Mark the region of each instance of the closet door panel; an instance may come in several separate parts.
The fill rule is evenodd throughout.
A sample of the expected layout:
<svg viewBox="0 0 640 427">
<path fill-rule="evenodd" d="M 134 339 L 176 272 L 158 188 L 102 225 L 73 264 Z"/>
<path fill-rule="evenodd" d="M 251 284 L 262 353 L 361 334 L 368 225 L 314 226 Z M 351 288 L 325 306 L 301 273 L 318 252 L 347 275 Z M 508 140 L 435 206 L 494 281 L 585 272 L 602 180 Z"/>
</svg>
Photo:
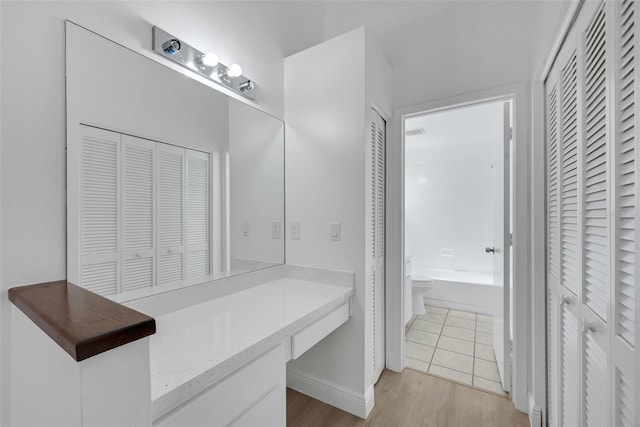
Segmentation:
<svg viewBox="0 0 640 427">
<path fill-rule="evenodd" d="M 158 169 L 157 216 L 158 238 L 157 252 L 158 274 L 157 285 L 181 284 L 184 279 L 185 265 L 185 214 L 186 208 L 184 200 L 185 190 L 185 149 L 164 144 L 157 144 Z"/>
<path fill-rule="evenodd" d="M 578 74 L 577 53 L 574 49 L 561 69 L 561 140 L 560 209 L 560 249 L 561 257 L 560 274 L 561 284 L 578 296 L 580 250 L 578 236 L 578 132 Z"/>
<path fill-rule="evenodd" d="M 120 199 L 119 195 L 120 183 L 120 134 L 92 127 L 81 125 L 81 134 L 80 201 L 79 205 L 80 231 L 79 235 L 81 264 L 80 273 L 80 284 L 85 288 L 102 295 L 114 294 L 119 291 L 120 264 L 119 260 L 120 246 Z"/>
<path fill-rule="evenodd" d="M 607 106 L 608 101 L 607 56 L 606 42 L 607 32 L 605 6 L 603 2 L 595 12 L 586 28 L 583 38 L 584 59 L 582 63 L 584 68 L 583 102 L 584 132 L 581 160 L 582 207 L 582 228 L 583 250 L 581 263 L 584 269 L 583 284 L 583 302 L 601 318 L 606 321 L 608 316 L 609 294 L 609 220 L 608 160 L 609 136 Z"/>
<path fill-rule="evenodd" d="M 560 411 L 559 403 L 560 389 L 559 372 L 560 342 L 559 327 L 560 319 L 559 315 L 560 299 L 559 293 L 560 261 L 560 240 L 559 219 L 560 215 L 559 196 L 560 152 L 559 148 L 560 136 L 559 122 L 560 102 L 557 65 L 551 68 L 545 89 L 546 125 L 546 194 L 547 236 L 547 326 L 547 365 L 548 373 L 547 392 L 548 399 L 547 409 L 548 423 L 552 426 L 557 426 L 559 422 L 558 416 Z"/>
<path fill-rule="evenodd" d="M 615 19 L 615 84 L 613 109 L 614 121 L 614 134 L 612 179 L 614 223 L 613 249 L 612 311 L 613 315 L 612 370 L 612 402 L 613 410 L 612 423 L 621 426 L 638 425 L 638 408 L 637 391 L 640 365 L 635 350 L 638 343 L 637 316 L 640 276 L 639 272 L 640 256 L 637 244 L 640 231 L 637 218 L 639 162 L 636 133 L 638 98 L 636 87 L 638 76 L 638 56 L 636 52 L 636 21 L 638 14 L 638 2 L 625 0 L 612 3 L 611 9 Z"/>
<path fill-rule="evenodd" d="M 127 291 L 154 286 L 155 281 L 154 274 L 155 248 L 155 190 L 154 185 L 155 163 L 155 143 L 151 141 L 124 135 L 122 135 L 122 151 L 123 237 L 123 270 L 122 291 Z"/>
<path fill-rule="evenodd" d="M 560 425 L 570 427 L 576 426 L 580 425 L 580 391 L 579 376 L 580 368 L 578 362 L 580 358 L 579 339 L 579 310 L 577 299 L 571 294 L 573 293 L 562 286 L 561 291 L 560 324 L 560 338 L 561 342 L 560 361 L 561 372 L 560 377 L 561 385 L 560 389 L 561 393 L 560 400 Z"/>
<path fill-rule="evenodd" d="M 186 204 L 187 208 L 186 229 L 187 252 L 186 275 L 187 279 L 197 279 L 209 274 L 209 250 L 210 220 L 209 216 L 210 204 L 209 195 L 210 191 L 209 174 L 210 166 L 209 155 L 205 153 L 186 150 Z"/>
</svg>

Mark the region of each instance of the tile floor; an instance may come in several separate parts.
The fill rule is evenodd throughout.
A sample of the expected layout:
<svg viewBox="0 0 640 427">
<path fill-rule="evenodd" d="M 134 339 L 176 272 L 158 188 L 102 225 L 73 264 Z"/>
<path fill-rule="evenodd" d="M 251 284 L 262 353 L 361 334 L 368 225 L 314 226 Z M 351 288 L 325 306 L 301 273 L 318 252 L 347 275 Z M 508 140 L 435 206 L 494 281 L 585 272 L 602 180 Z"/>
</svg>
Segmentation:
<svg viewBox="0 0 640 427">
<path fill-rule="evenodd" d="M 493 318 L 490 316 L 426 305 L 426 315 L 417 316 L 406 335 L 405 347 L 406 367 L 432 374 L 464 384 L 471 385 L 496 393 L 504 395 L 501 385 L 493 347 Z"/>
</svg>

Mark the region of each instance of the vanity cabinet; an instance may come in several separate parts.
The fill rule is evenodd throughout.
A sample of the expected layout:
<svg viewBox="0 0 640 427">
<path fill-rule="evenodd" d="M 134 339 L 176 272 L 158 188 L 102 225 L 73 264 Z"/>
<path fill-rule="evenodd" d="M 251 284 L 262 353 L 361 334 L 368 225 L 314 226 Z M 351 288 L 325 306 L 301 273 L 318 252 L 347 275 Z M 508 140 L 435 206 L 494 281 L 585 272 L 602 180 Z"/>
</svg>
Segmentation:
<svg viewBox="0 0 640 427">
<path fill-rule="evenodd" d="M 221 425 L 244 426 L 258 425 L 263 426 L 284 426 L 286 422 L 286 391 L 285 346 L 281 343 L 274 348 L 250 362 L 164 417 L 154 424 L 158 426 L 200 426 L 204 425 L 215 426 Z"/>
</svg>

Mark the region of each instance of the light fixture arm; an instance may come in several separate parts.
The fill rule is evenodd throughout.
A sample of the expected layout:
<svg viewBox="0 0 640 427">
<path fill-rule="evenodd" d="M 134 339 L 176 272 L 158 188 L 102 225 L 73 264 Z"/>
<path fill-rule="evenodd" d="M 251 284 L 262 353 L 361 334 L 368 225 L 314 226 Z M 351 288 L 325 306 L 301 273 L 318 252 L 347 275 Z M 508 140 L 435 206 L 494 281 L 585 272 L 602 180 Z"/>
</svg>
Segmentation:
<svg viewBox="0 0 640 427">
<path fill-rule="evenodd" d="M 241 69 L 239 65 L 235 64 L 228 66 L 218 62 L 214 65 L 207 65 L 214 63 L 211 61 L 206 61 L 205 57 L 210 54 L 199 50 L 154 25 L 152 30 L 153 38 L 153 50 L 160 55 L 212 81 L 225 87 L 246 98 L 253 100 L 255 99 L 255 84 L 252 80 L 241 74 Z"/>
</svg>

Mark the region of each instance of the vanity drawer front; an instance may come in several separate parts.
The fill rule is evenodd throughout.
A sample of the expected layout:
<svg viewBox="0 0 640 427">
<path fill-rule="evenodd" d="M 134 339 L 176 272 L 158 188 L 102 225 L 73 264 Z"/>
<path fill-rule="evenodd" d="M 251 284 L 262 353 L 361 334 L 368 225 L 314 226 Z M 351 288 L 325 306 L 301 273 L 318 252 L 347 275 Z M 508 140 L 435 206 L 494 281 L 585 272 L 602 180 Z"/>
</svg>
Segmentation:
<svg viewBox="0 0 640 427">
<path fill-rule="evenodd" d="M 172 412 L 155 424 L 159 426 L 217 426 L 228 425 L 235 420 L 241 420 L 244 414 L 251 411 L 260 402 L 274 390 L 284 389 L 286 373 L 284 345 L 280 344 L 278 346 L 233 373 L 228 377 Z M 273 413 L 284 412 L 286 406 L 284 402 L 281 408 L 274 408 Z"/>
<path fill-rule="evenodd" d="M 291 339 L 291 355 L 293 359 L 296 359 L 318 342 L 328 335 L 342 324 L 348 320 L 349 316 L 349 303 L 348 301 L 322 318 L 301 331 L 293 335 Z"/>
<path fill-rule="evenodd" d="M 231 423 L 231 427 L 253 427 L 257 426 L 264 427 L 281 427 L 286 425 L 286 385 L 280 384 L 254 406 L 246 412 L 238 419 Z"/>
</svg>

